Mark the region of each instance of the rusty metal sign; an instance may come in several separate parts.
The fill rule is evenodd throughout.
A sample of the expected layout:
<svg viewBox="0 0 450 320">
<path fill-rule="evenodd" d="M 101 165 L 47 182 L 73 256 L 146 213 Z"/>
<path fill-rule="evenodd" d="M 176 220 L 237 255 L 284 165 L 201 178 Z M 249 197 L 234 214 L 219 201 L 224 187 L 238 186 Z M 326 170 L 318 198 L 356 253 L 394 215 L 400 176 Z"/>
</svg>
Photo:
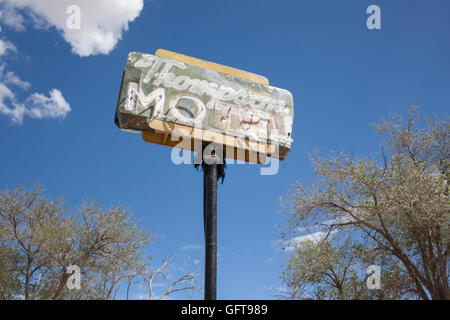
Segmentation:
<svg viewBox="0 0 450 320">
<path fill-rule="evenodd" d="M 254 151 L 263 156 L 267 155 L 283 160 L 289 151 L 292 143 L 292 129 L 294 110 L 292 94 L 286 90 L 270 86 L 265 78 L 254 74 L 165 51 L 158 50 L 160 56 L 134 52 L 129 54 L 122 80 L 115 121 L 120 129 L 142 131 L 144 140 L 148 142 L 194 150 L 196 141 L 202 144 L 213 142 L 223 145 L 226 157 L 254 162 L 262 162 L 249 159 L 249 151 Z M 244 151 L 245 156 L 239 156 L 239 151 Z M 180 145 L 180 139 L 186 143 Z"/>
</svg>

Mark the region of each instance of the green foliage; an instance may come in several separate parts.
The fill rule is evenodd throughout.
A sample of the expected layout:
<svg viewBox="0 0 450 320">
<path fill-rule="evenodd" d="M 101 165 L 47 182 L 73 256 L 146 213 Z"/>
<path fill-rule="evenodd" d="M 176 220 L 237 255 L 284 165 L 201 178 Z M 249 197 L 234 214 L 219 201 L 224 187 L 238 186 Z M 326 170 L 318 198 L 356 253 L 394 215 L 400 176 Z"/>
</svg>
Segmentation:
<svg viewBox="0 0 450 320">
<path fill-rule="evenodd" d="M 290 191 L 285 202 L 287 222 L 287 228 L 283 235 L 284 239 L 289 242 L 302 230 L 320 232 L 321 237 L 314 242 L 302 241 L 295 243 L 295 249 L 283 274 L 283 280 L 291 290 L 291 296 L 297 298 L 307 295 L 317 298 L 359 299 L 395 299 L 408 298 L 431 299 L 450 299 L 448 278 L 449 270 L 448 262 L 450 203 L 448 184 L 450 172 L 450 125 L 448 120 L 437 122 L 429 119 L 424 121 L 418 118 L 416 109 L 411 108 L 406 122 L 399 116 L 391 116 L 376 125 L 378 132 L 386 139 L 382 145 L 381 162 L 374 159 L 355 159 L 352 155 L 337 153 L 328 159 L 317 152 L 311 158 L 319 177 L 318 183 L 306 188 L 298 182 Z M 378 264 L 382 269 L 382 288 L 378 290 L 368 290 L 365 285 L 365 268 L 371 264 Z"/>
</svg>

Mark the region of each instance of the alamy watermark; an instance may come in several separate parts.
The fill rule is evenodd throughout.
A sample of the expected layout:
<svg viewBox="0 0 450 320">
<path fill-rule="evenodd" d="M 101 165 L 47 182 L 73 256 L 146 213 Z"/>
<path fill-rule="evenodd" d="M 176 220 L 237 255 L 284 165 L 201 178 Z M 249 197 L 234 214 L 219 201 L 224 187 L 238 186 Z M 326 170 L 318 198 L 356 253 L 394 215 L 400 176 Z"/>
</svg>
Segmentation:
<svg viewBox="0 0 450 320">
<path fill-rule="evenodd" d="M 67 269 L 66 274 L 71 274 L 68 278 L 66 282 L 66 287 L 70 290 L 75 290 L 73 289 L 80 290 L 81 288 L 81 272 L 80 268 L 76 265 L 70 265 Z"/>
<path fill-rule="evenodd" d="M 198 133 L 191 134 L 190 130 L 178 129 L 172 131 L 170 141 L 178 141 L 181 139 L 171 151 L 171 160 L 175 165 L 188 164 L 200 165 L 204 161 L 207 165 L 209 160 L 219 164 L 234 165 L 234 164 L 241 165 L 250 163 L 263 165 L 260 169 L 260 175 L 274 175 L 278 173 L 280 160 L 277 158 L 279 153 L 279 146 L 274 146 L 275 151 L 272 153 L 270 158 L 258 150 L 258 143 L 250 141 L 245 142 L 240 139 L 236 139 L 245 145 L 241 148 L 237 148 L 226 141 L 218 141 L 206 143 L 200 139 L 192 139 L 192 136 L 198 136 L 204 133 L 200 128 L 194 128 L 193 131 Z M 235 138 L 233 137 L 223 136 L 224 140 Z M 191 152 L 192 144 L 194 145 L 193 151 L 195 155 Z"/>
<path fill-rule="evenodd" d="M 80 30 L 81 28 L 81 10 L 79 6 L 77 5 L 71 5 L 67 7 L 66 12 L 69 16 L 66 21 L 66 23 L 67 29 L 72 30 Z"/>
<path fill-rule="evenodd" d="M 371 15 L 366 19 L 366 25 L 369 30 L 377 30 L 381 29 L 381 10 L 379 6 L 377 5 L 371 5 L 367 8 L 366 13 Z"/>
<path fill-rule="evenodd" d="M 381 267 L 377 265 L 371 265 L 367 267 L 366 273 L 368 276 L 366 282 L 367 288 L 370 290 L 376 290 L 381 289 Z"/>
</svg>

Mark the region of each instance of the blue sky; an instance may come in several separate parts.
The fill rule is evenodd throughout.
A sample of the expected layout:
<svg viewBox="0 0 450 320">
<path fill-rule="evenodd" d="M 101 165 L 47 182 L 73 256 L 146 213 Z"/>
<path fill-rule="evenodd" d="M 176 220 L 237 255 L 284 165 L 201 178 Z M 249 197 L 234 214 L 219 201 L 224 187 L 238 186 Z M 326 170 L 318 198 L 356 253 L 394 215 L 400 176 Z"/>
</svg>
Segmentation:
<svg viewBox="0 0 450 320">
<path fill-rule="evenodd" d="M 135 9 L 125 21 L 132 20 L 115 46 L 102 43 L 96 46 L 79 47 L 76 41 L 88 36 L 89 29 L 74 38 L 64 36 L 55 26 L 68 14 L 64 12 L 53 12 L 47 7 L 41 17 L 29 18 L 30 9 L 19 7 L 16 13 L 25 14 L 24 22 L 0 20 L 2 44 L 11 43 L 17 48 L 0 56 L 4 74 L 10 71 L 29 85 L 15 85 L 4 76 L 2 81 L 13 91 L 15 102 L 34 106 L 70 104 L 70 111 L 63 116 L 42 116 L 25 113 L 22 123 L 14 122 L 9 114 L 0 111 L 0 188 L 41 183 L 50 199 L 66 198 L 68 208 L 76 208 L 84 200 L 95 198 L 105 207 L 119 204 L 129 208 L 142 221 L 142 225 L 157 232 L 161 240 L 148 251 L 157 263 L 169 251 L 173 253 L 175 266 L 182 267 L 187 258 L 199 260 L 200 272 L 203 266 L 202 174 L 189 165 L 173 165 L 170 148 L 144 143 L 139 135 L 119 131 L 113 121 L 122 73 L 129 51 L 152 53 L 162 48 L 267 76 L 271 85 L 289 90 L 293 94 L 295 107 L 292 149 L 275 176 L 260 176 L 258 165 L 229 165 L 224 184 L 219 186 L 218 205 L 218 242 L 219 246 L 218 299 L 273 299 L 270 289 L 282 287 L 279 276 L 288 255 L 274 244 L 279 237 L 276 226 L 284 224 L 279 200 L 295 180 L 301 179 L 307 184 L 315 181 L 308 155 L 315 147 L 350 152 L 360 157 L 377 156 L 379 137 L 370 125 L 390 113 L 406 114 L 409 104 L 421 105 L 423 114 L 441 117 L 448 112 L 450 97 L 450 2 L 446 0 L 420 1 L 343 0 L 339 1 L 194 1 L 144 1 L 143 10 Z M 368 30 L 366 8 L 373 3 L 381 7 L 381 30 Z M 89 12 L 89 8 L 81 6 L 82 31 L 84 14 L 91 20 L 107 11 Z M 58 89 L 64 101 L 51 95 L 51 89 Z M 4 99 L 4 103 L 11 111 L 14 107 L 12 100 Z M 203 298 L 201 291 L 193 297 Z"/>
</svg>

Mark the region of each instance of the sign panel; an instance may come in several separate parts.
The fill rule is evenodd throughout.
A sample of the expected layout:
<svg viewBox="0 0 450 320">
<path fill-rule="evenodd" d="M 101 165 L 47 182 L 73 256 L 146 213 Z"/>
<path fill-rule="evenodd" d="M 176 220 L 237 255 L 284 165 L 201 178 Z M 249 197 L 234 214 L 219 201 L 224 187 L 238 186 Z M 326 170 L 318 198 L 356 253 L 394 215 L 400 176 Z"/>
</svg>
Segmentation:
<svg viewBox="0 0 450 320">
<path fill-rule="evenodd" d="M 117 108 L 115 121 L 119 128 L 143 131 L 143 139 L 148 142 L 198 151 L 198 145 L 214 142 L 222 145 L 226 157 L 253 162 L 264 162 L 266 154 L 283 160 L 290 149 L 294 111 L 292 94 L 286 90 L 269 86 L 266 78 L 239 70 L 158 49 L 157 56 L 135 52 L 129 54 L 126 67 L 123 76 Z M 250 156 L 253 151 L 261 156 L 256 160 Z M 180 139 L 185 143 L 180 145 Z"/>
</svg>

